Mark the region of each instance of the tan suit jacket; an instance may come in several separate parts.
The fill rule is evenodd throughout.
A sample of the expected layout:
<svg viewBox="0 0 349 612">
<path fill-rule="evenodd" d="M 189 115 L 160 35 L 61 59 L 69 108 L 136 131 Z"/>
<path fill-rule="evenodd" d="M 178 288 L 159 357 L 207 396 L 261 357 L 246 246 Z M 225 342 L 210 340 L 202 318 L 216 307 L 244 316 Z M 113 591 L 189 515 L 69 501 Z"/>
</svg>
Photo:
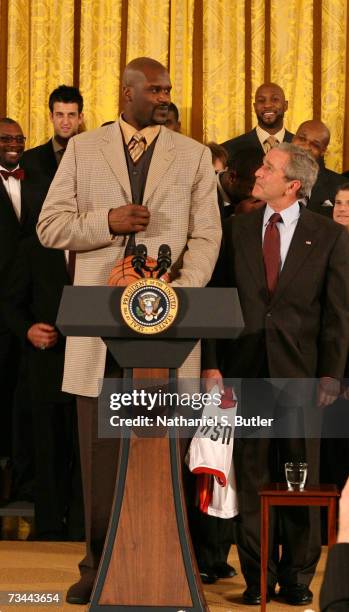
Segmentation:
<svg viewBox="0 0 349 612">
<path fill-rule="evenodd" d="M 75 285 L 105 285 L 116 260 L 124 256 L 126 236 L 110 236 L 108 224 L 108 210 L 132 202 L 131 191 L 120 128 L 118 122 L 81 134 L 71 139 L 44 203 L 37 228 L 39 238 L 44 246 L 77 251 L 75 278 Z M 215 179 L 209 150 L 196 141 L 161 127 L 150 165 L 143 201 L 150 211 L 150 222 L 146 231 L 136 234 L 136 242 L 146 244 L 149 255 L 156 258 L 159 246 L 164 243 L 171 245 L 174 276 L 173 286 L 205 286 L 210 279 L 219 251 L 221 233 Z M 63 389 L 71 393 L 96 397 L 99 391 L 99 382 L 104 376 L 106 348 L 101 339 L 69 337 L 67 343 Z M 192 367 L 185 374 L 193 377 L 200 372 L 197 356 Z"/>
</svg>

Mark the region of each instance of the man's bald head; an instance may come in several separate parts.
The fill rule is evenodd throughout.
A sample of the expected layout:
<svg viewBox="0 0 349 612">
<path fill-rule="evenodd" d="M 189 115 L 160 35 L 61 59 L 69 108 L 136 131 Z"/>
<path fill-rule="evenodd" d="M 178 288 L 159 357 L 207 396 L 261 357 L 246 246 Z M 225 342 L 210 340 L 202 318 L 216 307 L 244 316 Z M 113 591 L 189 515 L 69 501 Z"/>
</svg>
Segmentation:
<svg viewBox="0 0 349 612">
<path fill-rule="evenodd" d="M 165 124 L 167 117 L 170 100 L 171 83 L 167 69 L 159 62 L 151 58 L 145 57 L 141 57 L 133 60 L 127 65 L 124 72 L 122 81 L 123 85 L 123 115 L 124 119 L 138 130 L 151 125 Z"/>
<path fill-rule="evenodd" d="M 277 93 L 284 101 L 285 99 L 285 95 L 283 89 L 278 84 L 271 82 L 268 82 L 264 83 L 258 87 L 255 93 L 255 100 L 260 95 L 265 93 L 265 90 L 271 90 L 274 92 L 272 93 Z"/>
<path fill-rule="evenodd" d="M 326 125 L 319 120 L 313 119 L 304 122 L 299 126 L 293 139 L 293 143 L 309 151 L 315 159 L 319 159 L 323 157 L 330 141 L 330 132 Z"/>
<path fill-rule="evenodd" d="M 259 126 L 263 129 L 271 134 L 277 133 L 283 126 L 283 122 L 284 114 L 288 107 L 288 103 L 285 99 L 285 95 L 283 89 L 278 85 L 270 81 L 259 86 L 256 91 L 255 96 L 254 109 L 257 116 Z"/>
<path fill-rule="evenodd" d="M 145 74 L 150 71 L 161 71 L 167 73 L 167 69 L 158 61 L 148 57 L 139 57 L 129 62 L 125 68 L 123 75 L 122 82 L 123 87 L 134 86 L 140 79 L 145 78 Z"/>
</svg>

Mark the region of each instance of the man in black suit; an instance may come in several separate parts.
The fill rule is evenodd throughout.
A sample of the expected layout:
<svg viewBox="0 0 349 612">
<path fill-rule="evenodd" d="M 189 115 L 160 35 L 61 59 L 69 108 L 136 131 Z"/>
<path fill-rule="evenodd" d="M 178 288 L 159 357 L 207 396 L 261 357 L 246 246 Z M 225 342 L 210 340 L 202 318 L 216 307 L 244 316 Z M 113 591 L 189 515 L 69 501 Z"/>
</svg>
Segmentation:
<svg viewBox="0 0 349 612">
<path fill-rule="evenodd" d="M 217 174 L 217 189 L 218 203 L 222 220 L 233 214 L 237 214 L 241 212 L 246 212 L 248 207 L 259 207 L 259 201 L 251 195 L 255 180 L 255 171 L 262 165 L 263 155 L 262 151 L 256 148 L 252 148 L 243 150 L 229 159 L 227 168 Z"/>
<path fill-rule="evenodd" d="M 181 126 L 181 122 L 179 118 L 179 111 L 177 106 L 172 102 L 171 102 L 168 107 L 168 111 L 167 118 L 165 125 L 167 128 L 176 132 L 180 132 Z"/>
<path fill-rule="evenodd" d="M 318 404 L 323 407 L 336 399 L 345 367 L 349 342 L 349 237 L 347 231 L 332 221 L 310 211 L 298 203 L 315 183 L 318 170 L 315 160 L 305 151 L 291 144 L 283 143 L 267 153 L 263 165 L 256 173 L 256 181 L 252 195 L 268 202 L 265 207 L 249 214 L 232 217 L 226 223 L 223 254 L 220 264 L 224 284 L 237 287 L 246 328 L 236 341 L 226 341 L 215 354 L 211 344 L 207 350 L 204 376 L 210 378 L 209 384 L 222 384 L 219 368 L 226 377 L 252 378 L 257 380 L 243 380 L 241 407 L 245 414 L 262 415 L 264 411 L 275 419 L 274 439 L 255 430 L 235 442 L 234 457 L 241 522 L 237 523 L 236 537 L 242 570 L 247 584 L 243 597 L 246 604 L 260 605 L 260 504 L 258 491 L 268 483 L 282 478 L 275 468 L 278 458 L 281 465 L 286 461 L 309 461 L 308 483 L 318 482 L 318 441 L 310 437 L 306 438 L 302 427 L 296 430 L 292 438 L 286 426 L 280 436 L 280 426 L 285 420 L 291 429 L 298 418 L 305 421 L 319 412 L 312 406 L 309 387 L 307 391 L 310 410 L 303 414 L 303 394 L 291 379 L 312 379 L 319 376 Z M 279 515 L 282 531 L 283 553 L 279 561 L 277 541 L 272 542 L 268 571 L 269 596 L 273 595 L 276 582 L 281 586 L 279 594 L 290 605 L 304 605 L 312 601 L 312 594 L 308 587 L 314 573 L 320 553 L 319 516 L 310 519 L 309 508 L 283 508 Z M 279 394 L 267 379 L 286 379 L 285 389 Z"/>
<path fill-rule="evenodd" d="M 50 119 L 53 125 L 54 135 L 49 141 L 25 152 L 21 164 L 25 170 L 27 179 L 34 185 L 40 189 L 41 205 L 44 200 L 66 148 L 70 138 L 78 133 L 80 127 L 83 121 L 83 99 L 78 89 L 72 86 L 61 85 L 50 93 L 49 101 Z"/>
<path fill-rule="evenodd" d="M 325 167 L 324 157 L 330 141 L 330 132 L 325 124 L 318 120 L 313 119 L 302 123 L 298 128 L 292 142 L 296 145 L 308 151 L 312 155 L 319 165 L 319 171 L 317 179 L 307 203 L 307 208 L 313 211 L 332 218 L 335 195 L 339 186 L 345 182 L 342 175 L 330 170 Z"/>
<path fill-rule="evenodd" d="M 32 203 L 31 193 L 24 178 L 24 173 L 19 164 L 23 154 L 25 145 L 25 137 L 19 124 L 10 118 L 1 118 L 0 123 L 0 281 L 3 288 L 6 276 L 21 237 L 26 233 L 33 233 L 35 228 L 34 217 L 31 223 L 32 213 Z M 9 329 L 0 312 L 0 383 L 2 406 L 2 411 L 0 433 L 0 457 L 9 457 L 16 453 L 17 460 L 15 477 L 19 488 L 20 473 L 24 473 L 28 467 L 25 459 L 26 453 L 22 444 L 12 446 L 11 422 L 13 418 L 14 395 L 20 359 L 20 344 L 15 336 Z M 24 380 L 21 376 L 21 383 L 24 384 Z"/>
<path fill-rule="evenodd" d="M 52 540 L 83 539 L 83 518 L 82 491 L 77 433 L 75 401 L 74 397 L 61 391 L 65 346 L 65 340 L 54 326 L 63 288 L 70 283 L 64 252 L 42 247 L 36 235 L 22 240 L 15 255 L 3 289 L 2 312 L 8 326 L 21 342 L 29 381 L 29 400 L 32 410 L 35 456 L 35 523 L 37 539 Z"/>
<path fill-rule="evenodd" d="M 229 140 L 222 144 L 228 152 L 230 157 L 246 149 L 255 148 L 259 149 L 262 153 L 267 153 L 269 149 L 282 141 L 291 142 L 293 135 L 284 128 L 284 114 L 287 110 L 288 106 L 284 93 L 281 87 L 274 83 L 264 83 L 256 90 L 254 108 L 258 122 L 257 126 L 251 131 Z"/>
</svg>

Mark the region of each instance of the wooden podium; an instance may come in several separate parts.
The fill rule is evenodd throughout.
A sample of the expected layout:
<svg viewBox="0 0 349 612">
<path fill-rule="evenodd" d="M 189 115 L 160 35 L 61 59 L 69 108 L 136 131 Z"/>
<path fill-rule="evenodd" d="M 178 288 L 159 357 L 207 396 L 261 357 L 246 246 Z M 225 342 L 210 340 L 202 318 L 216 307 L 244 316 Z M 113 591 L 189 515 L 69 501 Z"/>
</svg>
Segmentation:
<svg viewBox="0 0 349 612">
<path fill-rule="evenodd" d="M 124 431 L 120 452 L 114 498 L 107 536 L 90 605 L 90 611 L 124 610 L 129 612 L 147 610 L 182 612 L 188 610 L 195 612 L 207 610 L 189 532 L 183 491 L 179 439 L 170 430 L 157 437 L 138 437 L 129 429 Z M 165 331 L 152 336 L 141 335 L 128 328 L 123 322 L 120 311 L 120 299 L 123 289 L 115 287 L 65 287 L 56 324 L 65 336 L 100 336 L 129 379 L 136 368 L 160 368 L 174 381 L 176 372 L 200 338 L 234 338 L 244 328 L 236 289 L 192 288 L 176 288 L 179 304 L 179 312 L 173 325 Z"/>
</svg>

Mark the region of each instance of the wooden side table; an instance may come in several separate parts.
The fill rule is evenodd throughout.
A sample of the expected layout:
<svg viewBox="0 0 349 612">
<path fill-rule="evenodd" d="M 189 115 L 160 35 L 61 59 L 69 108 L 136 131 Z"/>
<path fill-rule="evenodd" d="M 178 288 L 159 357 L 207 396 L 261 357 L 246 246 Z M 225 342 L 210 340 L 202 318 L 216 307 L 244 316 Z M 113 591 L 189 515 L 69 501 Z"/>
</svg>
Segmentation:
<svg viewBox="0 0 349 612">
<path fill-rule="evenodd" d="M 269 524 L 269 510 L 270 506 L 327 506 L 328 510 L 328 547 L 330 548 L 336 541 L 336 529 L 337 499 L 340 495 L 336 485 L 330 484 L 324 484 L 306 487 L 303 491 L 289 491 L 286 483 L 272 483 L 258 492 L 261 497 L 261 611 L 265 612 L 266 608 L 267 584 L 268 548 Z"/>
</svg>

